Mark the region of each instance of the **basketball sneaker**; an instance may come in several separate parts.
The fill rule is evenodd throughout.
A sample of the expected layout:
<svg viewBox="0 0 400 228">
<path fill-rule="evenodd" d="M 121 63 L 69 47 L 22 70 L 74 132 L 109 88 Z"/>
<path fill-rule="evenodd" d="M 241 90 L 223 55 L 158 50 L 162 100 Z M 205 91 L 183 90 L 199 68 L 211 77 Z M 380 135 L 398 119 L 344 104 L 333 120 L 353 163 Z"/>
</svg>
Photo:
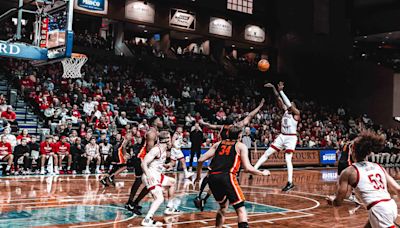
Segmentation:
<svg viewBox="0 0 400 228">
<path fill-rule="evenodd" d="M 282 190 L 283 192 L 287 192 L 294 188 L 295 186 L 293 183 L 289 182 L 287 182 L 287 184 Z"/>
<path fill-rule="evenodd" d="M 111 184 L 114 188 L 115 187 L 115 183 L 114 178 L 110 177 L 108 177 L 108 181 L 110 185 Z"/>
<path fill-rule="evenodd" d="M 127 203 L 125 206 L 126 209 L 132 212 L 137 215 L 142 215 L 142 212 L 140 210 L 142 207 L 138 205 L 136 205 L 132 203 Z"/>
<path fill-rule="evenodd" d="M 153 218 L 146 218 L 142 220 L 141 225 L 145 227 L 162 227 L 163 225 L 163 223 L 162 222 L 154 221 Z"/>
<path fill-rule="evenodd" d="M 202 200 L 202 199 L 199 198 L 201 197 L 195 196 L 197 197 L 193 199 L 193 202 L 196 208 L 200 209 L 201 207 L 200 208 Z"/>
<path fill-rule="evenodd" d="M 165 215 L 179 215 L 183 213 L 179 210 L 174 208 L 166 208 L 164 212 Z"/>
<path fill-rule="evenodd" d="M 189 171 L 188 171 L 186 172 L 185 173 L 185 179 L 188 179 L 194 175 L 194 173 Z"/>
<path fill-rule="evenodd" d="M 106 178 L 104 178 L 100 180 L 100 182 L 104 187 L 108 187 L 109 185 L 107 182 Z"/>
</svg>

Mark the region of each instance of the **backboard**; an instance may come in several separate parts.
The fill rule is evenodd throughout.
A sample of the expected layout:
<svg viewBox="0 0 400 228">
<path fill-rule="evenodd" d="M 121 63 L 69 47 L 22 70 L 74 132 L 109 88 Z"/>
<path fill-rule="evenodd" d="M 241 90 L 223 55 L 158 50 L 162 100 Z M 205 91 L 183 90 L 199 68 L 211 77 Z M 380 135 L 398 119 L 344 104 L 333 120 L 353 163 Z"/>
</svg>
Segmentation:
<svg viewBox="0 0 400 228">
<path fill-rule="evenodd" d="M 46 5 L 43 10 L 42 14 L 38 18 L 37 16 L 35 35 L 35 44 L 41 48 L 47 49 L 47 56 L 49 61 L 66 58 L 71 56 L 73 43 L 73 33 L 72 29 L 73 11 L 73 0 L 61 0 L 53 2 L 55 4 Z"/>
</svg>

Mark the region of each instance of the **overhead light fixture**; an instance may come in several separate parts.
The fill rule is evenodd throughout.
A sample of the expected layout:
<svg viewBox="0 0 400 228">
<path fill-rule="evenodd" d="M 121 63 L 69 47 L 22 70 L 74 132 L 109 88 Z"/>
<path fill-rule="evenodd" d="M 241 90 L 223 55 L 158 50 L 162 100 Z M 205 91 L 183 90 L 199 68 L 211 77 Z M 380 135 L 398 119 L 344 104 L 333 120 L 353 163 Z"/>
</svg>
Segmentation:
<svg viewBox="0 0 400 228">
<path fill-rule="evenodd" d="M 369 37 L 365 36 L 364 35 L 364 39 L 367 39 Z"/>
<path fill-rule="evenodd" d="M 144 33 L 147 33 L 148 31 L 149 30 L 144 30 Z"/>
<path fill-rule="evenodd" d="M 254 49 L 253 45 L 252 47 L 251 45 L 250 49 Z"/>
<path fill-rule="evenodd" d="M 188 37 L 186 36 L 183 38 L 186 40 L 188 40 Z"/>
<path fill-rule="evenodd" d="M 233 49 L 235 46 L 233 43 L 232 45 Z"/>
</svg>

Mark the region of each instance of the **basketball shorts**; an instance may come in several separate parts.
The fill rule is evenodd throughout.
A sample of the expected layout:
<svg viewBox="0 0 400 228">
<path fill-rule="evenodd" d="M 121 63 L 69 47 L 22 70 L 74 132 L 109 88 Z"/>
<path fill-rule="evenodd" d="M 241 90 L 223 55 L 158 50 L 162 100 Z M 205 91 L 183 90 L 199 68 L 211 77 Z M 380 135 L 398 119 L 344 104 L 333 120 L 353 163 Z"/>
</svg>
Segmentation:
<svg viewBox="0 0 400 228">
<path fill-rule="evenodd" d="M 7 156 L 9 155 L 7 154 L 2 154 L 4 155 L 0 155 L 0 160 L 2 160 Z"/>
<path fill-rule="evenodd" d="M 228 199 L 231 206 L 232 205 L 235 209 L 239 208 L 244 205 L 245 198 L 241 189 L 238 183 L 237 176 L 231 173 L 224 173 L 214 174 L 210 173 L 208 179 L 208 184 L 215 199 L 219 204 L 224 204 Z"/>
<path fill-rule="evenodd" d="M 394 200 L 392 199 L 389 201 L 383 201 L 375 205 L 371 208 L 368 211 L 369 217 L 369 221 L 371 225 L 372 228 L 391 227 L 396 227 L 395 223 L 397 216 L 397 206 Z"/>
<path fill-rule="evenodd" d="M 174 161 L 178 160 L 185 157 L 184 156 L 184 155 L 181 149 L 172 148 L 171 151 L 171 160 L 175 160 Z"/>
<path fill-rule="evenodd" d="M 279 135 L 274 141 L 271 145 L 272 148 L 279 152 L 280 151 L 284 149 L 285 149 L 286 152 L 294 152 L 296 147 L 297 141 L 297 136 L 295 135 L 289 135 L 279 134 Z"/>
<path fill-rule="evenodd" d="M 142 175 L 142 180 L 148 190 L 150 190 L 150 191 L 158 187 L 162 187 L 167 186 L 172 182 L 168 180 L 174 179 L 163 174 L 159 172 L 155 171 L 150 171 L 151 174 L 151 177 L 148 177 L 146 175 Z M 153 180 L 151 180 L 151 179 L 152 176 Z"/>
<path fill-rule="evenodd" d="M 130 163 L 130 160 L 133 168 L 134 168 L 135 176 L 137 177 L 141 177 L 143 175 L 143 171 L 141 165 L 141 161 L 142 161 L 141 159 L 137 157 L 133 157 L 132 159 L 128 160 L 128 163 Z M 127 165 L 130 166 L 129 164 Z"/>
</svg>

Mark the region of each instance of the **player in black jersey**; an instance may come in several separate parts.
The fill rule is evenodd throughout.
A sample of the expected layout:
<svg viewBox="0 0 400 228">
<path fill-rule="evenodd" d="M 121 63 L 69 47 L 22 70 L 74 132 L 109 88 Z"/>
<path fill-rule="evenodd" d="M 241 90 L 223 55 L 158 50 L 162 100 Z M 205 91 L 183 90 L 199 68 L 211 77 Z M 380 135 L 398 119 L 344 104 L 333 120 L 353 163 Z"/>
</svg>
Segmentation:
<svg viewBox="0 0 400 228">
<path fill-rule="evenodd" d="M 200 189 L 198 195 L 193 201 L 196 207 L 203 211 L 204 206 L 207 200 L 211 194 L 208 192 L 204 199 L 201 197 L 204 190 L 208 183 L 208 176 L 209 175 L 205 176 L 201 183 Z M 202 119 L 198 121 L 202 125 L 208 128 L 216 130 L 220 130 L 220 136 L 222 140 L 228 139 L 229 137 L 229 128 L 235 125 L 231 124 L 232 125 L 215 125 L 208 123 L 204 122 Z M 235 124 L 237 126 L 241 128 L 242 128 L 249 124 L 254 117 L 260 110 L 264 105 L 265 99 L 262 99 L 260 103 L 257 108 L 256 108 L 252 111 L 242 120 Z M 195 180 L 195 182 L 199 182 L 200 180 L 201 169 L 197 169 L 197 176 Z"/>
<path fill-rule="evenodd" d="M 114 183 L 115 176 L 127 169 L 127 166 L 128 160 L 131 156 L 132 138 L 132 133 L 128 132 L 125 137 L 123 141 L 113 150 L 112 157 L 113 162 L 112 163 L 113 167 L 112 168 L 106 176 L 100 180 L 100 183 L 104 185 L 106 187 L 110 185 L 110 184 L 114 186 L 115 186 L 115 181 Z"/>
<path fill-rule="evenodd" d="M 340 154 L 340 157 L 338 163 L 338 176 L 340 176 L 341 172 L 353 163 L 352 159 L 350 155 L 351 147 L 353 140 L 358 136 L 355 134 L 350 134 L 348 140 L 349 138 L 349 141 L 345 143 L 342 150 Z"/>
<path fill-rule="evenodd" d="M 203 163 L 207 160 L 212 158 L 209 174 L 209 186 L 216 201 L 220 204 L 220 208 L 217 213 L 215 227 L 222 227 L 225 219 L 225 214 L 229 204 L 233 206 L 238 216 L 238 228 L 244 228 L 248 227 L 247 213 L 244 204 L 245 198 L 241 189 L 238 183 L 237 176 L 240 167 L 244 168 L 244 171 L 256 175 L 265 176 L 269 175 L 269 171 L 257 171 L 251 164 L 248 157 L 248 149 L 245 144 L 241 143 L 239 140 L 242 130 L 241 126 L 234 125 L 229 127 L 228 134 L 228 138 L 217 143 L 206 152 L 199 160 L 198 169 L 201 170 Z"/>
</svg>

